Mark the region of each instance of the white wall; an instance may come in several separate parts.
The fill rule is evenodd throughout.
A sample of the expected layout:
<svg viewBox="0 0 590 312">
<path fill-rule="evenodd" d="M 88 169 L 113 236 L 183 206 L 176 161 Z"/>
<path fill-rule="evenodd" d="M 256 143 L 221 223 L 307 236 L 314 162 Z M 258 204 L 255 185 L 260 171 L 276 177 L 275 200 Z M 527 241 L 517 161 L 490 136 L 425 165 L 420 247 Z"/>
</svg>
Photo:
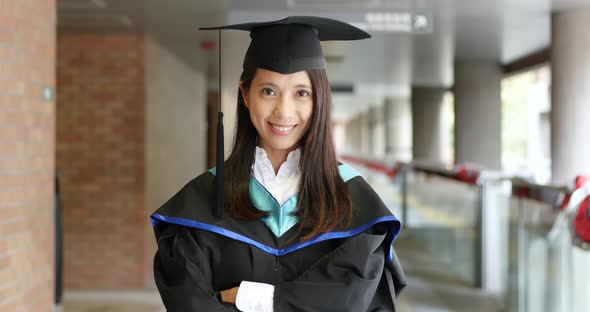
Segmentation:
<svg viewBox="0 0 590 312">
<path fill-rule="evenodd" d="M 226 160 L 229 155 L 233 146 L 233 142 L 235 131 L 237 94 L 239 86 L 239 82 L 240 76 L 243 70 L 243 61 L 250 42 L 249 32 L 240 31 L 226 31 L 222 33 L 222 67 L 221 71 L 222 75 L 222 108 L 224 115 L 224 129 L 225 139 L 224 144 Z M 217 63 L 217 58 L 214 59 Z"/>
<path fill-rule="evenodd" d="M 207 152 L 207 117 L 206 110 L 207 90 L 205 73 L 197 71 L 194 66 L 189 66 L 152 38 L 148 37 L 146 41 L 146 92 L 145 96 L 146 110 L 145 128 L 146 132 L 146 216 L 146 222 L 149 215 L 183 187 L 186 183 L 206 170 Z M 148 225 L 147 234 L 146 262 L 152 263 L 156 247 L 152 228 Z M 153 287 L 153 275 L 147 271 L 146 286 Z M 195 58 L 201 57 L 196 51 Z"/>
</svg>

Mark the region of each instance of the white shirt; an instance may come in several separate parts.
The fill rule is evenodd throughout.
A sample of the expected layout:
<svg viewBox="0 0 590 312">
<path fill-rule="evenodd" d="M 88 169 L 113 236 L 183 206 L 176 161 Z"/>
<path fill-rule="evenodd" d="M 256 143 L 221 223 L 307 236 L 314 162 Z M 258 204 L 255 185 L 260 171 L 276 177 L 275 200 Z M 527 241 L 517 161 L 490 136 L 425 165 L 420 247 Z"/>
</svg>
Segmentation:
<svg viewBox="0 0 590 312">
<path fill-rule="evenodd" d="M 298 192 L 299 184 L 301 177 L 301 173 L 299 167 L 301 152 L 299 148 L 290 152 L 285 162 L 280 167 L 277 174 L 275 175 L 274 169 L 264 149 L 257 146 L 255 150 L 255 161 L 252 167 L 252 175 L 264 188 L 268 190 L 277 201 L 281 205 Z M 270 284 L 244 281 L 240 284 L 236 299 L 236 306 L 240 311 L 251 312 L 273 312 L 274 294 L 274 286 Z"/>
<path fill-rule="evenodd" d="M 301 155 L 301 151 L 299 148 L 290 152 L 287 157 L 286 161 L 282 163 L 276 175 L 272 164 L 263 148 L 256 146 L 255 153 L 255 161 L 252 167 L 252 174 L 256 180 L 270 192 L 280 205 L 284 204 L 287 200 L 298 192 L 299 184 L 301 177 L 301 173 L 299 167 L 299 162 Z"/>
</svg>

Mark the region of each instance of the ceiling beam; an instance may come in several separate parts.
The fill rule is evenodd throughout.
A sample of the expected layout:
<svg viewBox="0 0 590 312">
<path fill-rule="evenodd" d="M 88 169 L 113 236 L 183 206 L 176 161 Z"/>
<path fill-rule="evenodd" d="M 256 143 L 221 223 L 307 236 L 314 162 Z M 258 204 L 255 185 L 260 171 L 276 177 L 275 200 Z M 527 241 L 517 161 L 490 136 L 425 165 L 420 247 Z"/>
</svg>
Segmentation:
<svg viewBox="0 0 590 312">
<path fill-rule="evenodd" d="M 504 75 L 512 75 L 524 71 L 528 70 L 532 68 L 540 66 L 550 62 L 550 46 L 527 55 L 518 59 L 514 61 L 503 65 L 503 71 Z"/>
</svg>

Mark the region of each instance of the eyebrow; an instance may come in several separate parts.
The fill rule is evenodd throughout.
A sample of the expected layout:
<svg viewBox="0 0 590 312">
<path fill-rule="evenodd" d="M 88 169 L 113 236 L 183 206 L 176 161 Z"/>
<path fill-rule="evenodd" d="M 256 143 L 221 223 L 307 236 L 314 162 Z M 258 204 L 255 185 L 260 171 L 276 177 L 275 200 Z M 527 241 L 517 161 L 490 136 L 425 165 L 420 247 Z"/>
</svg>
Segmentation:
<svg viewBox="0 0 590 312">
<path fill-rule="evenodd" d="M 262 83 L 258 83 L 257 86 L 271 86 L 277 88 L 279 86 L 271 82 L 260 82 Z M 297 88 L 302 88 L 311 89 L 311 87 L 310 85 L 302 84 L 298 84 L 294 87 Z"/>
</svg>

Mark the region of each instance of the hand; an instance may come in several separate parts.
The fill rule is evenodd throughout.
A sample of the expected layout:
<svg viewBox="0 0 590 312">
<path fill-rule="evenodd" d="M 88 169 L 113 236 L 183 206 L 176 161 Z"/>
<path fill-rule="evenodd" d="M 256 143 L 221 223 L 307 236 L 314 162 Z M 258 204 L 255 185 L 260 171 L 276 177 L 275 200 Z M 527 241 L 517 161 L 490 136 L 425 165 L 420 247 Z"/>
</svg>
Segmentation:
<svg viewBox="0 0 590 312">
<path fill-rule="evenodd" d="M 237 294 L 239 289 L 239 287 L 235 287 L 233 288 L 221 291 L 222 302 L 224 302 L 234 304 L 236 303 Z"/>
</svg>

